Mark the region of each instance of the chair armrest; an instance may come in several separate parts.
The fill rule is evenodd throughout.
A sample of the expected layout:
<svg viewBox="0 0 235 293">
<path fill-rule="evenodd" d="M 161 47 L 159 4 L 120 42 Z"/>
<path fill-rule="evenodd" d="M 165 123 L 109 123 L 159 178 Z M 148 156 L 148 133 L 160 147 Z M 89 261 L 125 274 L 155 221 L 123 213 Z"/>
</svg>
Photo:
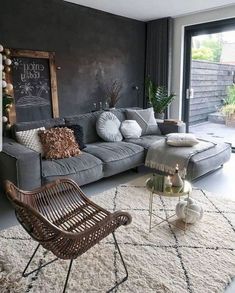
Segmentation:
<svg viewBox="0 0 235 293">
<path fill-rule="evenodd" d="M 164 122 L 157 122 L 159 127 L 162 134 L 163 135 L 165 135 L 171 133 L 185 133 L 186 131 L 186 126 L 184 122 L 179 122 L 176 124 L 172 124 Z"/>
<path fill-rule="evenodd" d="M 37 187 L 41 186 L 41 155 L 38 153 L 18 143 L 14 139 L 4 138 L 2 152 L 0 152 L 0 189 L 3 190 L 3 183 L 5 180 L 9 180 L 13 182 L 17 186 L 22 189 L 30 190 Z"/>
</svg>

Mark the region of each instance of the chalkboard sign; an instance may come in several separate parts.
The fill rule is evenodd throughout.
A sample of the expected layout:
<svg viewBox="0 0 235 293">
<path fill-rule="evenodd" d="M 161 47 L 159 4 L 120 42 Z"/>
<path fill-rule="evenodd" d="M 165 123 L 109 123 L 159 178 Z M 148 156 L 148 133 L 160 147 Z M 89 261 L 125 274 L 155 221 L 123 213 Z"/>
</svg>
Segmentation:
<svg viewBox="0 0 235 293">
<path fill-rule="evenodd" d="M 9 79 L 12 82 L 14 91 L 14 107 L 9 116 L 10 122 L 34 121 L 51 118 L 52 117 L 58 117 L 58 103 L 57 90 L 56 75 L 54 57 L 54 53 L 38 51 L 18 50 L 11 49 L 11 56 L 12 64 L 11 71 L 9 74 Z"/>
</svg>

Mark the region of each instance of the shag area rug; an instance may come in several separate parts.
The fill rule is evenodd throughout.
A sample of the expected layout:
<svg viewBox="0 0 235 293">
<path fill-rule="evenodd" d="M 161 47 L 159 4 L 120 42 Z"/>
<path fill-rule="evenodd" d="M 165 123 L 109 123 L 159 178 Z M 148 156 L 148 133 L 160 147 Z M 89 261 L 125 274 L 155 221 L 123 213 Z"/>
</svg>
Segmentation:
<svg viewBox="0 0 235 293">
<path fill-rule="evenodd" d="M 204 208 L 204 216 L 202 220 L 193 225 L 188 226 L 186 233 L 173 226 L 169 226 L 166 222 L 154 228 L 150 234 L 148 231 L 149 223 L 148 206 L 149 194 L 144 186 L 133 186 L 128 184 L 116 187 L 93 197 L 92 200 L 111 211 L 121 210 L 128 211 L 133 217 L 132 223 L 126 227 L 120 227 L 115 234 L 129 270 L 129 279 L 114 292 L 169 293 L 207 293 L 223 292 L 226 287 L 235 275 L 235 202 L 230 200 L 213 196 L 203 190 L 193 190 L 192 197 L 198 201 Z M 36 244 L 19 225 L 0 232 L 0 292 L 38 292 L 54 292 L 58 293 L 62 291 L 68 267 L 68 261 L 60 260 L 42 269 L 37 273 L 26 278 L 21 278 L 21 273 L 37 244 Z M 105 292 L 115 284 L 124 274 L 117 251 L 114 246 L 112 237 L 108 237 L 80 257 L 74 262 L 68 286 L 68 292 Z M 178 199 L 161 198 L 155 195 L 155 203 L 162 215 L 173 212 Z M 41 249 L 32 265 L 36 267 L 53 258 L 52 254 Z"/>
</svg>

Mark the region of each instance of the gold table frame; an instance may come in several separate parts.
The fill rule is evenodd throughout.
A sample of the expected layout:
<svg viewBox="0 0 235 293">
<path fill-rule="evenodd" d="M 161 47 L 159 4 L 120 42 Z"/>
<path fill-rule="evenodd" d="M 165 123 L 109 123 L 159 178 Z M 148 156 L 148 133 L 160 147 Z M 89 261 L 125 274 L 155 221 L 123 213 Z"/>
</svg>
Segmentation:
<svg viewBox="0 0 235 293">
<path fill-rule="evenodd" d="M 185 221 L 185 223 L 184 228 L 181 228 L 168 220 L 177 215 L 175 213 L 169 216 L 168 216 L 166 212 L 166 217 L 162 217 L 154 213 L 153 212 L 153 202 L 154 194 L 158 195 L 161 199 L 162 195 L 164 197 L 178 197 L 180 202 L 182 196 L 187 196 L 188 200 L 190 197 L 190 195 L 192 191 L 192 188 L 191 183 L 185 180 L 183 181 L 184 185 L 181 187 L 168 187 L 164 186 L 164 190 L 163 191 L 155 190 L 152 177 L 151 179 L 150 177 L 146 182 L 146 186 L 149 191 L 150 191 L 149 204 L 149 214 L 150 218 L 149 225 L 149 232 L 151 232 L 152 228 L 158 226 L 164 222 L 166 222 L 170 225 L 172 225 L 184 231 L 185 232 L 187 228 L 187 221 Z M 152 225 L 152 217 L 154 216 L 159 218 L 163 221 L 161 221 L 154 225 Z M 187 199 L 186 212 L 186 219 L 187 217 L 187 213 L 189 202 Z"/>
</svg>

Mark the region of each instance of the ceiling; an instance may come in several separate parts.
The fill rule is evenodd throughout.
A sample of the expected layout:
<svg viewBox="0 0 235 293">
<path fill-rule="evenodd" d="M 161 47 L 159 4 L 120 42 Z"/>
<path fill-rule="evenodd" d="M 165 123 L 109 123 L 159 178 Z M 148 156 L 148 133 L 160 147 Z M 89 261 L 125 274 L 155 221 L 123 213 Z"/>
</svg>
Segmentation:
<svg viewBox="0 0 235 293">
<path fill-rule="evenodd" d="M 93 8 L 118 15 L 144 21 L 165 17 L 171 16 L 172 17 L 180 16 L 206 10 L 211 10 L 217 8 L 235 4 L 235 0 L 67 0 L 65 1 L 70 2 Z"/>
</svg>

